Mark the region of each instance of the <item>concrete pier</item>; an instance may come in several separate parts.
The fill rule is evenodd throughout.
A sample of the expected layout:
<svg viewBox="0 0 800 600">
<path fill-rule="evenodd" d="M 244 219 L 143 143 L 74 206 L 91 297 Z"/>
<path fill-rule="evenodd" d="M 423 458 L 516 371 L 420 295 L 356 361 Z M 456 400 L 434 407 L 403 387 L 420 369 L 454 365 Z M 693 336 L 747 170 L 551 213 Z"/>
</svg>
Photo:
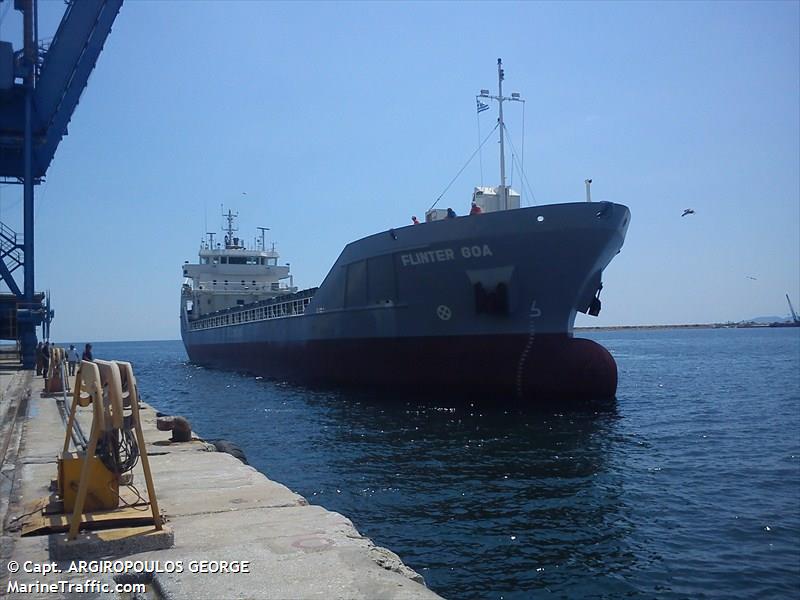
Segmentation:
<svg viewBox="0 0 800 600">
<path fill-rule="evenodd" d="M 311 504 L 294 492 L 199 439 L 184 443 L 170 443 L 170 432 L 157 431 L 155 410 L 147 405 L 142 412 L 142 422 L 160 509 L 175 537 L 171 549 L 144 551 L 134 545 L 109 555 L 98 540 L 76 559 L 94 560 L 100 558 L 159 562 L 173 571 L 179 561 L 184 572 L 160 572 L 149 585 L 143 598 L 391 598 L 426 599 L 439 597 L 425 587 L 420 576 L 402 563 L 399 557 L 362 536 L 346 517 Z M 3 518 L 3 534 L 0 546 L 0 595 L 6 595 L 11 583 L 30 585 L 72 582 L 78 586 L 91 579 L 112 585 L 125 579 L 118 573 L 67 572 L 77 564 L 70 560 L 55 560 L 59 573 L 24 572 L 25 568 L 54 562 L 54 549 L 64 534 L 21 536 L 20 531 L 32 501 L 52 494 L 51 481 L 56 478 L 56 460 L 63 444 L 65 428 L 55 398 L 42 395 L 43 380 L 31 371 L 8 368 L 0 371 L 0 449 L 3 453 L 0 475 L 0 514 Z M 85 593 L 10 593 L 8 597 L 114 597 L 92 589 Z M 247 573 L 214 573 L 192 572 L 219 564 L 221 560 L 247 566 Z M 79 421 L 88 436 L 92 417 L 89 409 L 79 409 Z M 145 490 L 140 466 L 134 470 L 137 488 Z M 14 561 L 20 569 L 15 574 L 8 571 Z"/>
</svg>

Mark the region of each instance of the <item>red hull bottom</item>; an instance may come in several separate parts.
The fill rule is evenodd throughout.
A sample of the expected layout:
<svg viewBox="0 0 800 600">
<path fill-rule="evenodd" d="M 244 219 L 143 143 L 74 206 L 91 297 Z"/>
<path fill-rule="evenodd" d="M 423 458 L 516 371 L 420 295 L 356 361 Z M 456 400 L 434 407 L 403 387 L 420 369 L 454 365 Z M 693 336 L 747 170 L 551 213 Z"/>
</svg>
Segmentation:
<svg viewBox="0 0 800 600">
<path fill-rule="evenodd" d="M 390 387 L 394 389 L 410 388 L 419 391 L 439 391 L 502 395 L 533 402 L 565 400 L 601 400 L 614 398 L 617 386 L 617 366 L 611 354 L 602 346 L 590 340 L 568 337 L 564 335 L 539 335 L 532 338 L 521 336 L 491 336 L 338 340 L 283 343 L 268 342 L 186 345 L 191 362 L 214 368 L 233 370 L 302 383 Z"/>
</svg>

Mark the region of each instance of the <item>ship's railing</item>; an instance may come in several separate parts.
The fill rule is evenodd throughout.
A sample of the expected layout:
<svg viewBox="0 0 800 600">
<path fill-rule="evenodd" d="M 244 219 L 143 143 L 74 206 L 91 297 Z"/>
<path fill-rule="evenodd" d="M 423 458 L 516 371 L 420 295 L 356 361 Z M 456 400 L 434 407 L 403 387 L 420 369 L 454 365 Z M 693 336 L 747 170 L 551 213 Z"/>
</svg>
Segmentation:
<svg viewBox="0 0 800 600">
<path fill-rule="evenodd" d="M 189 330 L 199 330 L 236 325 L 245 323 L 298 316 L 303 315 L 312 297 L 303 297 L 281 302 L 272 302 L 268 304 L 255 306 L 204 318 L 189 322 Z"/>
</svg>

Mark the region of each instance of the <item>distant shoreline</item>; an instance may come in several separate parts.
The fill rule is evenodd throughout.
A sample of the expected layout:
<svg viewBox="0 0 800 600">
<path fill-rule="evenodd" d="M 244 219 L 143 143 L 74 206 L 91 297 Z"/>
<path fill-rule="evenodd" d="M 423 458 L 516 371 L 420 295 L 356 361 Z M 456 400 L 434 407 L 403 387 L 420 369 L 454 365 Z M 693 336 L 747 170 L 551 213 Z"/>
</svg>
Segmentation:
<svg viewBox="0 0 800 600">
<path fill-rule="evenodd" d="M 730 329 L 735 328 L 756 329 L 771 329 L 791 327 L 797 326 L 790 323 L 749 323 L 723 323 L 701 324 L 648 325 L 606 326 L 591 327 L 591 326 L 573 327 L 577 331 L 611 331 L 634 330 L 660 330 L 683 329 Z"/>
</svg>

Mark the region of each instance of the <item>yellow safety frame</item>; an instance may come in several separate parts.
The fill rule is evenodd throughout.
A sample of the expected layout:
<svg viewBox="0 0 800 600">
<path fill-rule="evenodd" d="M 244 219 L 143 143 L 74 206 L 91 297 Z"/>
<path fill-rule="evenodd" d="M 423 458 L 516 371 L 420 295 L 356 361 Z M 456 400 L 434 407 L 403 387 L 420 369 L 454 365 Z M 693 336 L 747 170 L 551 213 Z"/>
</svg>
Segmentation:
<svg viewBox="0 0 800 600">
<path fill-rule="evenodd" d="M 80 528 L 84 506 L 89 485 L 90 465 L 89 458 L 94 456 L 101 434 L 113 428 L 121 428 L 123 421 L 123 406 L 130 406 L 132 423 L 134 427 L 147 489 L 155 530 L 162 530 L 163 525 L 159 510 L 140 420 L 139 401 L 136 380 L 130 363 L 119 361 L 87 361 L 83 360 L 75 380 L 72 405 L 68 420 L 62 456 L 68 456 L 71 437 L 78 406 L 86 407 L 92 404 L 93 416 L 91 434 L 81 470 L 80 481 L 67 539 L 72 540 L 76 539 Z M 104 389 L 106 390 L 108 401 L 104 401 Z"/>
</svg>

